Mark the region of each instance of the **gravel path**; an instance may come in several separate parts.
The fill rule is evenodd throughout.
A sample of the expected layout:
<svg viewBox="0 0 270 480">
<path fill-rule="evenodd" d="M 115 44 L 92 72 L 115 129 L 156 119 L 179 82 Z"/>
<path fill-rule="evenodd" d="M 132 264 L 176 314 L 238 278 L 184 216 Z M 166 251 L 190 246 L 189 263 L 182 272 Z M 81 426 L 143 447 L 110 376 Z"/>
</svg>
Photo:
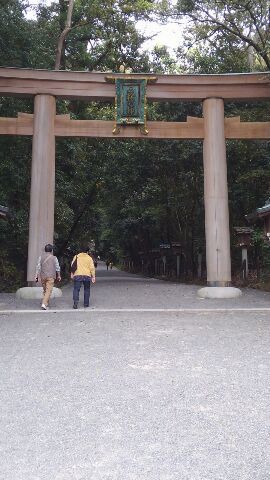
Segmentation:
<svg viewBox="0 0 270 480">
<path fill-rule="evenodd" d="M 100 262 L 97 271 L 97 283 L 91 287 L 91 307 L 99 309 L 103 308 L 107 309 L 114 308 L 120 309 L 125 308 L 161 309 L 174 308 L 193 308 L 197 309 L 214 308 L 270 308 L 270 293 L 251 289 L 243 289 L 243 294 L 240 298 L 232 299 L 202 299 L 198 298 L 197 293 L 199 286 L 174 283 L 122 272 L 114 268 L 107 272 L 104 262 Z M 15 294 L 0 294 L 0 311 L 12 309 L 20 309 L 35 310 L 39 309 L 39 301 L 35 300 L 20 300 L 16 299 Z M 50 305 L 55 310 L 69 309 L 72 308 L 72 282 L 63 288 L 63 296 L 59 299 L 52 299 Z M 81 307 L 83 304 L 83 295 L 81 291 Z"/>
<path fill-rule="evenodd" d="M 177 305 L 195 307 L 213 305 L 213 301 L 196 299 L 197 287 L 173 284 L 126 275 L 116 271 L 108 272 L 99 270 L 99 278 L 92 291 L 93 309 L 56 313 L 37 310 L 29 314 L 1 312 L 0 362 L 0 412 L 0 480 L 268 480 L 270 476 L 270 422 L 269 417 L 270 315 L 268 311 L 255 311 L 147 312 L 125 311 L 124 307 Z M 268 305 L 269 294 L 248 290 L 236 305 Z M 71 286 L 64 291 L 64 305 L 70 304 Z M 116 306 L 123 310 L 102 312 L 96 308 Z"/>
</svg>

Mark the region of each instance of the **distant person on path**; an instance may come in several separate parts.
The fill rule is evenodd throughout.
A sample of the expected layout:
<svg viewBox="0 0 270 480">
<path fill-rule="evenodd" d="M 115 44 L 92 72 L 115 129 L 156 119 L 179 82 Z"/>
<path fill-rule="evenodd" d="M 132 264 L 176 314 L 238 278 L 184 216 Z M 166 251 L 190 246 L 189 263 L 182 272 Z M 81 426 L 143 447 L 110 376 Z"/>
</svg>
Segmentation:
<svg viewBox="0 0 270 480">
<path fill-rule="evenodd" d="M 110 263 L 108 259 L 106 262 L 107 271 L 109 268 Z"/>
<path fill-rule="evenodd" d="M 109 264 L 111 271 L 113 267 L 113 263 L 111 261 Z"/>
<path fill-rule="evenodd" d="M 59 263 L 57 257 L 53 255 L 53 247 L 51 244 L 47 244 L 44 249 L 46 251 L 39 257 L 36 269 L 36 282 L 41 281 L 43 289 L 43 297 L 41 307 L 43 310 L 47 310 L 49 302 L 53 288 L 55 280 L 61 281 L 60 270 Z"/>
<path fill-rule="evenodd" d="M 85 308 L 89 307 L 90 293 L 90 287 L 91 281 L 95 284 L 95 269 L 93 260 L 89 254 L 89 246 L 82 247 L 82 252 L 74 256 L 71 265 L 76 266 L 76 270 L 71 274 L 71 279 L 72 277 L 74 282 L 73 289 L 73 308 L 76 309 L 78 308 L 79 296 L 80 290 L 82 283 L 84 286 L 84 306 Z"/>
</svg>

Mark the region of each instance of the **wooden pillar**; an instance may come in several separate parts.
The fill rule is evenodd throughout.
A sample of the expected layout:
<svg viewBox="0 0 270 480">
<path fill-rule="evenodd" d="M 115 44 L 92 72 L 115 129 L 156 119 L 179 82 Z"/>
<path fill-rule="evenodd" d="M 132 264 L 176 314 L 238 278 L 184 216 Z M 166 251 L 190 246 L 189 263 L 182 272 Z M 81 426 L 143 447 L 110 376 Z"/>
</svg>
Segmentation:
<svg viewBox="0 0 270 480">
<path fill-rule="evenodd" d="M 56 110 L 56 102 L 53 96 L 44 94 L 35 96 L 34 109 L 34 123 L 32 153 L 31 187 L 30 202 L 29 234 L 28 255 L 27 281 L 30 285 L 35 279 L 35 271 L 37 259 L 47 243 L 53 243 L 54 223 L 55 172 L 55 144 L 54 125 Z"/>
<path fill-rule="evenodd" d="M 178 279 L 180 276 L 180 255 L 177 255 L 176 258 L 176 275 Z"/>
<path fill-rule="evenodd" d="M 162 273 L 165 277 L 166 273 L 166 256 L 163 256 L 162 258 L 163 264 Z"/>
<path fill-rule="evenodd" d="M 198 264 L 197 275 L 200 280 L 202 277 L 202 253 L 198 253 Z"/>
<path fill-rule="evenodd" d="M 227 179 L 226 151 L 224 127 L 224 104 L 222 99 L 214 98 L 208 98 L 203 103 L 204 127 L 204 145 L 203 149 L 204 163 L 204 188 L 205 210 L 206 252 L 207 276 L 207 282 L 209 286 L 229 286 L 231 281 L 230 235 L 229 226 L 228 194 Z"/>
<path fill-rule="evenodd" d="M 243 247 L 242 248 L 242 277 L 245 281 L 247 278 L 249 269 L 248 266 L 248 258 L 247 247 L 245 246 Z"/>
</svg>

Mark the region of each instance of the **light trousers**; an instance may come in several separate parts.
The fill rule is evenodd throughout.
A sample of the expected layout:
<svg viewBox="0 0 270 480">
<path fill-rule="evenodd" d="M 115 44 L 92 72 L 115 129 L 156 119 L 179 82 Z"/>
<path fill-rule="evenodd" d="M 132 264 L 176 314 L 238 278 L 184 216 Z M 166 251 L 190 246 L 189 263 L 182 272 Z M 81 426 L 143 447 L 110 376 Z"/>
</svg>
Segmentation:
<svg viewBox="0 0 270 480">
<path fill-rule="evenodd" d="M 49 302 L 50 298 L 53 288 L 55 279 L 53 278 L 42 278 L 41 281 L 43 289 L 43 298 L 42 303 L 47 306 Z"/>
</svg>

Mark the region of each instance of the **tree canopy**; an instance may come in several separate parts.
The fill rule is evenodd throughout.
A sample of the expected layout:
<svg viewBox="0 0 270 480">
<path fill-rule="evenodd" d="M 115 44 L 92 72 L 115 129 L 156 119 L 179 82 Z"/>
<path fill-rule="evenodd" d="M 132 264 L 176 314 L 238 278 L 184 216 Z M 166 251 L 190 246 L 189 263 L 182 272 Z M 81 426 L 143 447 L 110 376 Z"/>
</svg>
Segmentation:
<svg viewBox="0 0 270 480">
<path fill-rule="evenodd" d="M 179 23 L 184 23 L 186 25 L 183 44 L 186 52 L 190 49 L 197 48 L 209 54 L 211 52 L 217 52 L 225 48 L 229 52 L 237 53 L 237 51 L 246 52 L 246 56 L 249 68 L 264 69 L 270 70 L 270 21 L 269 0 L 259 0 L 255 2 L 251 0 L 178 0 L 177 2 L 165 1 L 160 2 L 160 14 L 165 22 L 169 18 Z"/>
</svg>

